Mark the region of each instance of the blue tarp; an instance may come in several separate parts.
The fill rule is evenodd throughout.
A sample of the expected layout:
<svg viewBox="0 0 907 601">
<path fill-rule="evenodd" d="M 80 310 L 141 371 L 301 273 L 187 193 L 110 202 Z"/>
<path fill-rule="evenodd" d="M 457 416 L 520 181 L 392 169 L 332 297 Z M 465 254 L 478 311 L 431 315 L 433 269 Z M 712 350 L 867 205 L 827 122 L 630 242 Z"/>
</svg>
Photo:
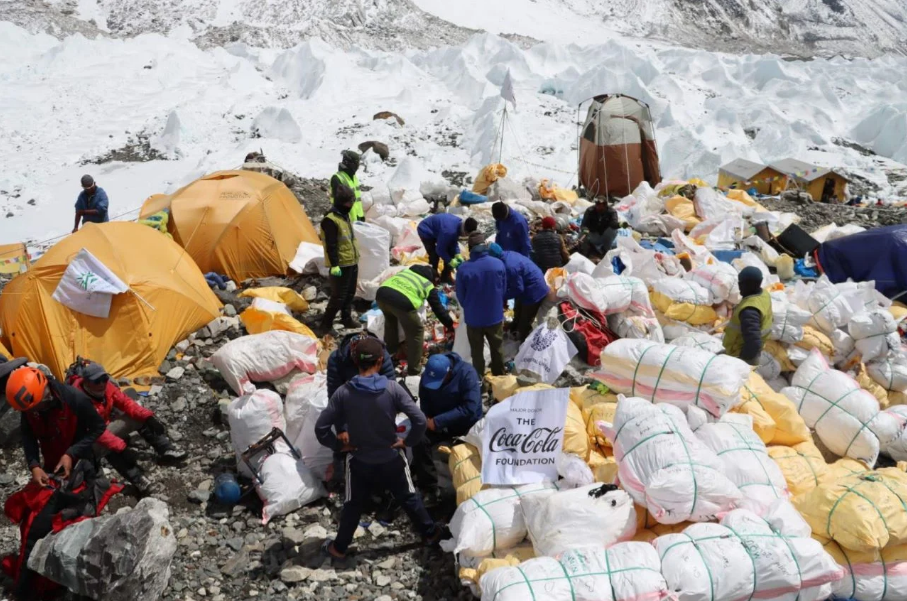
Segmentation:
<svg viewBox="0 0 907 601">
<path fill-rule="evenodd" d="M 855 281 L 874 280 L 876 289 L 887 297 L 892 298 L 907 290 L 907 225 L 899 225 L 871 229 L 867 231 L 840 238 L 821 244 L 817 250 L 819 263 L 822 269 L 833 283 L 845 282 L 849 277 Z"/>
</svg>

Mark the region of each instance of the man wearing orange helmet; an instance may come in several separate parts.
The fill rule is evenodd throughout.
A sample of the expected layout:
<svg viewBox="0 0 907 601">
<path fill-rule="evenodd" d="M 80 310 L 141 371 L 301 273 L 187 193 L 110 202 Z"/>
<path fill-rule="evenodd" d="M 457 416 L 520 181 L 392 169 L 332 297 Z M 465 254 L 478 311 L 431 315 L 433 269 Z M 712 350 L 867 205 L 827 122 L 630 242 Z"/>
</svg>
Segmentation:
<svg viewBox="0 0 907 601">
<path fill-rule="evenodd" d="M 105 423 L 94 407 L 92 402 L 85 394 L 46 375 L 39 368 L 23 367 L 14 371 L 9 377 L 6 387 L 7 402 L 15 410 L 21 412 L 21 428 L 26 461 L 31 472 L 33 481 L 42 486 L 47 485 L 49 480 L 48 471 L 68 478 L 75 462 L 82 459 L 94 460 L 92 446 L 105 430 Z"/>
</svg>

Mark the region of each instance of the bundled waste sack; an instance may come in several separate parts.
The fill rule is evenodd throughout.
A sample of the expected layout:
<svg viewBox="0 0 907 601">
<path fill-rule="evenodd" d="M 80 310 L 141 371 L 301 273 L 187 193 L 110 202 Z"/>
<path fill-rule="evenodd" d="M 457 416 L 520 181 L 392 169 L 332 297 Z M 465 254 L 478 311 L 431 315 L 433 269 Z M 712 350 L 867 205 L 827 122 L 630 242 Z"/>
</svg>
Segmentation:
<svg viewBox="0 0 907 601">
<path fill-rule="evenodd" d="M 449 451 L 448 464 L 453 485 L 456 492 L 457 506 L 461 505 L 471 498 L 484 487 L 481 480 L 482 462 L 481 452 L 470 444 L 461 444 L 448 448 L 441 449 Z"/>
<path fill-rule="evenodd" d="M 556 557 L 568 551 L 589 547 L 608 547 L 617 542 L 628 540 L 635 534 L 637 520 L 633 502 L 629 495 L 615 486 L 595 483 L 570 490 L 561 491 L 548 495 L 531 495 L 521 499 L 521 508 L 536 555 Z"/>
<path fill-rule="evenodd" d="M 305 465 L 302 459 L 298 459 L 286 451 L 279 451 L 267 457 L 262 464 L 260 472 L 260 481 L 256 481 L 256 489 L 264 504 L 261 523 L 266 524 L 275 517 L 287 514 L 326 495 L 323 485 Z"/>
<path fill-rule="evenodd" d="M 312 375 L 307 375 L 293 380 L 289 386 L 284 405 L 287 437 L 300 453 L 306 466 L 319 478 L 324 479 L 328 468 L 333 462 L 333 450 L 321 445 L 315 437 L 314 428 L 318 418 L 328 404 L 327 387 L 327 377 L 322 371 Z"/>
<path fill-rule="evenodd" d="M 527 535 L 526 525 L 520 505 L 521 498 L 532 495 L 550 495 L 559 488 L 555 483 L 540 483 L 514 487 L 507 487 L 482 490 L 457 507 L 449 525 L 453 538 L 442 542 L 441 546 L 444 551 L 476 557 L 487 557 L 494 552 L 514 547 L 523 541 Z"/>
<path fill-rule="evenodd" d="M 478 558 L 460 555 L 457 559 L 460 568 L 458 574 L 462 584 L 469 589 L 476 598 L 481 597 L 480 583 L 485 574 L 498 568 L 515 567 L 526 561 L 535 557 L 534 551 L 531 544 L 523 544 L 513 548 L 497 552 L 486 558 Z"/>
<path fill-rule="evenodd" d="M 859 460 L 871 466 L 875 464 L 881 448 L 887 445 L 897 437 L 902 427 L 891 415 L 880 412 L 878 401 L 869 393 L 862 389 L 851 377 L 830 367 L 824 358 L 814 349 L 810 355 L 795 372 L 790 387 L 783 389 L 782 393 L 797 405 L 798 411 L 810 428 L 814 429 L 824 445 L 835 454 Z"/>
<path fill-rule="evenodd" d="M 788 503 L 781 500 L 777 509 L 773 507 L 763 518 L 746 509 L 737 509 L 726 514 L 718 524 L 693 524 L 679 534 L 669 534 L 656 538 L 653 544 L 661 559 L 663 576 L 671 590 L 682 591 L 682 598 L 691 601 L 706 601 L 730 599 L 779 599 L 824 600 L 830 596 L 835 585 L 843 576 L 843 571 L 824 550 L 821 543 L 810 538 L 809 528 L 788 511 L 782 516 L 774 513 Z"/>
<path fill-rule="evenodd" d="M 244 394 L 256 391 L 253 382 L 270 382 L 285 376 L 295 369 L 308 373 L 316 372 L 318 362 L 318 342 L 315 338 L 301 334 L 283 331 L 272 331 L 246 336 L 230 341 L 222 347 L 210 358 L 210 362 L 217 368 L 228 384 L 238 394 Z"/>
<path fill-rule="evenodd" d="M 854 314 L 853 308 L 846 295 L 823 275 L 815 284 L 806 300 L 806 307 L 812 314 L 811 324 L 817 327 L 827 335 L 836 329 L 847 325 Z"/>
<path fill-rule="evenodd" d="M 833 593 L 835 599 L 850 599 L 856 601 L 881 601 L 907 599 L 907 545 L 888 547 L 880 551 L 858 552 L 844 548 L 834 541 L 818 536 L 813 537 L 822 542 L 825 550 L 839 565 L 844 572 L 844 577 L 834 585 Z"/>
<path fill-rule="evenodd" d="M 873 471 L 839 477 L 833 481 L 820 484 L 810 492 L 794 499 L 794 505 L 812 529 L 814 534 L 833 540 L 848 550 L 871 553 L 893 546 L 907 545 L 907 514 L 904 504 L 907 499 L 907 473 L 895 468 L 884 468 Z"/>
<path fill-rule="evenodd" d="M 774 425 L 773 434 L 769 440 L 763 439 L 766 444 L 786 445 L 791 446 L 803 442 L 812 441 L 812 436 L 804 420 L 797 411 L 797 406 L 786 396 L 773 390 L 759 374 L 751 373 L 741 392 L 741 403 L 738 407 L 755 404 L 770 417 Z"/>
<path fill-rule="evenodd" d="M 809 492 L 827 480 L 830 473 L 828 466 L 818 448 L 810 440 L 790 446 L 769 446 L 766 451 L 781 471 L 792 495 L 797 496 Z"/>
<path fill-rule="evenodd" d="M 877 309 L 872 311 L 864 312 L 856 315 L 848 322 L 848 331 L 854 341 L 856 349 L 861 355 L 863 361 L 868 361 L 885 358 L 889 353 L 900 349 L 900 339 L 896 322 L 889 311 L 882 309 Z"/>
<path fill-rule="evenodd" d="M 564 287 L 567 295 L 573 303 L 580 307 L 607 315 L 623 312 L 629 309 L 634 302 L 640 307 L 646 307 L 649 303 L 648 292 L 641 280 L 619 276 L 596 278 L 583 273 L 573 273 L 567 277 Z"/>
<path fill-rule="evenodd" d="M 600 313 L 588 310 L 580 312 L 570 303 L 565 301 L 558 305 L 559 319 L 562 323 L 564 330 L 578 352 L 579 357 L 590 366 L 598 366 L 601 361 L 602 350 L 618 338 L 607 326 L 607 319 Z"/>
<path fill-rule="evenodd" d="M 255 298 L 251 305 L 240 314 L 240 319 L 249 334 L 258 334 L 271 331 L 288 331 L 313 338 L 317 338 L 310 328 L 291 315 L 288 305 L 263 298 Z"/>
<path fill-rule="evenodd" d="M 685 521 L 709 521 L 720 513 L 732 509 L 743 497 L 740 491 L 724 474 L 724 463 L 692 433 L 682 411 L 675 406 L 664 403 L 655 405 L 642 398 L 620 398 L 613 424 L 599 423 L 603 433 L 613 442 L 614 454 L 619 466 L 619 482 L 636 503 L 643 506 L 661 523 L 670 524 Z"/>
<path fill-rule="evenodd" d="M 715 323 L 719 317 L 712 306 L 709 292 L 700 285 L 694 282 L 679 278 L 665 278 L 654 283 L 651 298 L 652 304 L 668 319 L 684 322 L 695 326 Z"/>
<path fill-rule="evenodd" d="M 835 346 L 829 336 L 814 327 L 808 326 L 804 326 L 802 336 L 800 340 L 794 343 L 796 347 L 809 351 L 815 349 L 823 356 L 827 358 L 832 359 L 835 353 Z"/>
<path fill-rule="evenodd" d="M 695 348 L 714 354 L 724 354 L 724 347 L 721 339 L 704 332 L 694 331 L 690 332 L 671 340 L 670 344 L 677 346 Z"/>
<path fill-rule="evenodd" d="M 739 303 L 741 299 L 739 289 L 737 270 L 728 263 L 718 262 L 697 267 L 688 273 L 686 279 L 695 283 L 707 290 L 710 300 L 710 304 L 718 304 L 724 302 L 735 304 Z"/>
<path fill-rule="evenodd" d="M 718 418 L 741 401 L 741 390 L 750 373 L 750 367 L 741 360 L 724 355 L 717 355 L 693 348 L 654 343 L 642 340 L 623 339 L 613 342 L 602 351 L 602 369 L 591 375 L 616 392 L 649 399 L 656 403 L 663 402 L 672 403 L 683 408 L 692 405 L 700 407 Z"/>
<path fill-rule="evenodd" d="M 487 573 L 481 580 L 482 599 L 501 601 L 524 601 L 531 599 L 550 601 L 626 601 L 632 599 L 658 601 L 674 597 L 660 572 L 661 565 L 655 549 L 649 543 L 625 542 L 606 548 L 587 548 L 567 551 L 558 559 L 547 557 L 531 559 L 515 567 L 500 568 Z"/>
<path fill-rule="evenodd" d="M 907 405 L 896 405 L 885 410 L 886 414 L 894 418 L 902 427 L 897 437 L 891 441 L 882 448 L 882 452 L 896 461 L 907 461 L 907 430 L 903 427 L 907 422 Z"/>
<path fill-rule="evenodd" d="M 696 437 L 717 455 L 724 465 L 724 474 L 745 494 L 747 499 L 767 507 L 779 499 L 788 499 L 789 493 L 784 476 L 777 464 L 769 456 L 765 445 L 752 429 L 752 419 L 747 415 L 726 414 L 717 421 L 709 423 L 707 413 L 696 407 L 689 407 L 688 418 L 690 426 Z"/>
<path fill-rule="evenodd" d="M 786 297 L 780 293 L 771 294 L 772 302 L 773 323 L 769 337 L 773 340 L 791 344 L 798 342 L 803 338 L 803 327 L 812 317 L 811 313 L 788 301 Z"/>
</svg>

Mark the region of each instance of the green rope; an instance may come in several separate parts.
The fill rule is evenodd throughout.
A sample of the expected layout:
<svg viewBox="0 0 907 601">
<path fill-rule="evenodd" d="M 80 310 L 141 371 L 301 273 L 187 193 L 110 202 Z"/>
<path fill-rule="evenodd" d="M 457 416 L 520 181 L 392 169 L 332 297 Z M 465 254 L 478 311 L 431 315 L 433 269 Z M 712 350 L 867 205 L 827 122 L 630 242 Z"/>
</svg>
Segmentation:
<svg viewBox="0 0 907 601">
<path fill-rule="evenodd" d="M 715 601 L 715 585 L 713 576 L 709 565 L 699 547 L 699 543 L 708 540 L 726 538 L 722 536 L 708 537 L 701 539 L 694 539 L 683 531 L 680 535 L 688 538 L 688 541 L 680 541 L 669 546 L 661 556 L 662 564 L 666 556 L 673 548 L 682 544 L 692 544 L 699 555 L 705 568 L 709 580 L 710 592 L 710 597 L 711 601 Z"/>
<path fill-rule="evenodd" d="M 712 361 L 716 359 L 720 355 L 713 355 L 709 360 L 706 365 L 700 377 L 695 396 L 694 404 L 699 407 L 699 397 L 704 380 L 707 371 Z"/>
<path fill-rule="evenodd" d="M 698 498 L 698 483 L 696 475 L 695 466 L 693 462 L 688 448 L 683 436 L 678 434 L 678 437 L 682 444 L 687 458 L 687 463 L 691 467 L 690 471 L 693 479 L 693 495 L 692 504 L 690 510 L 690 514 L 692 517 Z M 659 407 L 663 415 L 665 415 L 671 423 L 673 427 L 677 430 L 677 426 L 670 415 L 664 412 L 663 408 Z"/>
<path fill-rule="evenodd" d="M 639 360 L 633 374 L 633 380 L 631 390 L 631 396 L 635 396 L 635 388 L 637 375 L 639 370 L 643 363 L 643 359 L 647 352 L 659 345 L 654 344 L 644 349 L 640 356 Z"/>
<path fill-rule="evenodd" d="M 860 481 L 850 487 L 845 486 L 846 492 L 838 498 L 829 512 L 827 519 L 826 531 L 828 538 L 835 538 L 831 533 L 831 521 L 835 511 L 844 498 L 849 494 L 853 494 L 860 497 L 870 504 L 879 516 L 885 526 L 886 530 L 890 529 L 882 513 L 872 500 L 855 490 L 857 487 L 866 482 L 876 481 L 872 479 L 865 479 L 860 475 Z"/>
<path fill-rule="evenodd" d="M 678 347 L 674 346 L 668 354 L 665 359 L 662 366 L 652 391 L 652 401 L 655 402 L 656 394 L 661 379 L 668 363 L 673 353 L 683 347 Z"/>
</svg>

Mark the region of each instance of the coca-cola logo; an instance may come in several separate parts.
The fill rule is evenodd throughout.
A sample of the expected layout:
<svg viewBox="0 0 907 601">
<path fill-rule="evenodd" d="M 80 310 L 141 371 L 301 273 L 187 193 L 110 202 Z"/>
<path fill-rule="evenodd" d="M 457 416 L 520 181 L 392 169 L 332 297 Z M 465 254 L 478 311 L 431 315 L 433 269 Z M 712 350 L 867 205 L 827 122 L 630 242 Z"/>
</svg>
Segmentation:
<svg viewBox="0 0 907 601">
<path fill-rule="evenodd" d="M 489 452 L 507 452 L 512 453 L 517 452 L 525 454 L 554 453 L 557 449 L 563 428 L 559 427 L 552 428 L 544 427 L 536 427 L 528 433 L 508 431 L 507 427 L 502 427 L 492 434 L 489 443 Z"/>
</svg>

